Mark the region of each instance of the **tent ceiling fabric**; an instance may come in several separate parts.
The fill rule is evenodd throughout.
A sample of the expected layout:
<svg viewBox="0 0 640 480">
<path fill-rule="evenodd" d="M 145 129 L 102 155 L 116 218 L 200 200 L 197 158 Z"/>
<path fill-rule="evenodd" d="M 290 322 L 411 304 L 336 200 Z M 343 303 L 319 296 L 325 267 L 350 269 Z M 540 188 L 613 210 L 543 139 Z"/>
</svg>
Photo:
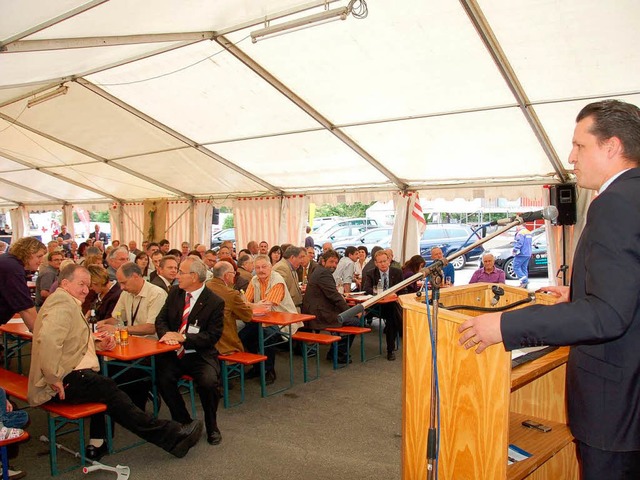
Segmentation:
<svg viewBox="0 0 640 480">
<path fill-rule="evenodd" d="M 534 195 L 540 184 L 558 182 L 571 168 L 567 161 L 575 115 L 588 101 L 613 97 L 640 104 L 640 56 L 636 24 L 640 6 L 635 0 L 610 1 L 604 10 L 599 0 L 520 0 L 410 0 L 399 2 L 368 0 L 368 18 L 333 22 L 252 43 L 248 33 L 264 26 L 266 17 L 273 24 L 322 11 L 324 1 L 276 0 L 188 0 L 109 0 L 6 0 L 0 18 L 0 207 L 61 203 L 90 204 L 150 198 L 215 198 L 221 203 L 232 197 L 305 193 L 320 201 L 386 198 L 399 187 L 420 190 L 422 198 L 510 195 Z M 69 87 L 67 93 L 28 108 L 28 101 L 61 85 Z M 327 8 L 346 7 L 347 0 L 331 0 Z M 537 118 L 542 134 L 531 125 Z M 514 72 L 507 82 L 504 72 Z"/>
</svg>

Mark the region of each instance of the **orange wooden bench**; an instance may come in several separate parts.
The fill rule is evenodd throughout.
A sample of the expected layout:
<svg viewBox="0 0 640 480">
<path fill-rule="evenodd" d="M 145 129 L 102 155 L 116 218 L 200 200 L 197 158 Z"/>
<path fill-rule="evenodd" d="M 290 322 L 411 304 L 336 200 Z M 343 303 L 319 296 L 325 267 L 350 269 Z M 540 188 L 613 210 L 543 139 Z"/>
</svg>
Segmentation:
<svg viewBox="0 0 640 480">
<path fill-rule="evenodd" d="M 2 464 L 2 480 L 9 480 L 9 475 L 7 446 L 16 443 L 22 442 L 28 440 L 30 437 L 28 432 L 24 431 L 22 435 L 11 439 L 0 440 L 0 461 Z"/>
<path fill-rule="evenodd" d="M 225 408 L 236 406 L 244 402 L 245 390 L 245 380 L 244 365 L 254 365 L 267 360 L 265 355 L 256 354 L 245 352 L 236 352 L 224 355 L 219 355 L 219 359 L 221 368 L 223 387 L 223 404 Z M 229 403 L 229 379 L 240 377 L 240 401 L 233 404 Z M 263 379 L 261 375 L 261 387 L 264 392 L 265 385 L 262 385 Z"/>
<path fill-rule="evenodd" d="M 360 338 L 360 352 L 361 362 L 366 362 L 364 343 L 364 334 L 372 331 L 371 328 L 364 327 L 350 326 L 343 326 L 341 327 L 336 327 L 326 328 L 325 330 L 340 336 L 351 335 L 358 335 Z M 347 363 L 343 366 L 348 366 L 349 362 L 350 349 L 347 347 Z M 334 368 L 338 368 L 336 364 L 334 364 Z"/>
<path fill-rule="evenodd" d="M 80 465 L 72 467 L 66 471 L 84 466 L 86 462 L 85 453 L 84 419 L 92 415 L 106 411 L 106 405 L 102 403 L 93 403 L 73 404 L 51 401 L 38 406 L 47 413 L 50 453 L 50 463 L 51 475 L 55 476 L 62 472 L 58 471 L 57 461 L 56 437 L 75 432 L 79 432 L 79 443 Z M 0 386 L 6 390 L 7 394 L 23 401 L 27 402 L 28 377 L 0 368 Z M 72 428 L 59 433 L 60 430 L 68 424 L 76 425 Z M 110 439 L 106 439 L 110 445 Z"/>
<path fill-rule="evenodd" d="M 305 383 L 318 379 L 320 374 L 320 356 L 319 345 L 330 345 L 340 341 L 340 337 L 335 335 L 330 335 L 307 332 L 301 332 L 297 331 L 292 337 L 293 340 L 301 342 L 303 355 L 303 378 Z M 309 380 L 308 377 L 308 357 L 309 353 L 315 353 L 316 359 L 316 373 L 315 377 Z M 334 369 L 337 368 L 337 364 L 338 348 L 333 348 L 333 361 Z"/>
</svg>

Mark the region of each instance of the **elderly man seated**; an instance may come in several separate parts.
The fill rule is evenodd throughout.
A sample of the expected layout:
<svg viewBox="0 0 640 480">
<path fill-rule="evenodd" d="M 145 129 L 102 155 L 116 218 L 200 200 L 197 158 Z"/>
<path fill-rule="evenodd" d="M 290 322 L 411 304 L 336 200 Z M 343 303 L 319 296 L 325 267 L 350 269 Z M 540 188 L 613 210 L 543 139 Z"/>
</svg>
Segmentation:
<svg viewBox="0 0 640 480">
<path fill-rule="evenodd" d="M 28 391 L 29 405 L 36 406 L 53 399 L 73 404 L 92 402 L 101 402 L 107 404 L 107 411 L 113 420 L 145 440 L 162 448 L 177 457 L 183 457 L 199 440 L 203 427 L 202 423 L 197 420 L 184 424 L 173 421 L 157 419 L 135 406 L 127 394 L 120 390 L 114 380 L 99 374 L 100 369 L 95 350 L 112 350 L 115 346 L 115 339 L 108 335 L 93 336 L 80 307 L 89 290 L 90 275 L 86 268 L 72 263 L 60 272 L 60 286 L 50 297 L 38 314 L 34 329 Z"/>
<path fill-rule="evenodd" d="M 473 274 L 469 282 L 470 283 L 486 282 L 489 283 L 505 283 L 505 272 L 495 266 L 495 256 L 489 252 L 485 252 L 482 257 L 483 266 L 476 270 Z"/>
<path fill-rule="evenodd" d="M 296 307 L 281 275 L 272 270 L 272 266 L 268 256 L 259 254 L 254 261 L 256 274 L 249 283 L 246 293 L 246 297 L 253 306 L 265 306 L 274 311 L 297 313 Z M 265 379 L 267 384 L 272 384 L 276 381 L 275 362 L 276 349 L 269 345 L 280 341 L 279 329 L 274 326 L 264 327 L 265 347 L 265 354 L 267 358 L 265 365 L 266 372 Z M 259 328 L 263 328 L 259 322 L 249 322 L 238 334 L 246 350 L 252 353 L 259 353 Z M 259 368 L 254 367 L 247 375 L 248 378 L 259 376 L 260 372 Z M 292 333 L 301 327 L 302 323 L 292 325 Z"/>
</svg>

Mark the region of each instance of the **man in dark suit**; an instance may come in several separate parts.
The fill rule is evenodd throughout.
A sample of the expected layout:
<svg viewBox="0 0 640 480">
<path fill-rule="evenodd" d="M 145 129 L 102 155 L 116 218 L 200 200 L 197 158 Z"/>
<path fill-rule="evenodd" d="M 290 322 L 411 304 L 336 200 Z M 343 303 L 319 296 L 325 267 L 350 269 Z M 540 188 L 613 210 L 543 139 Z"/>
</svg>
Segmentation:
<svg viewBox="0 0 640 480">
<path fill-rule="evenodd" d="M 363 290 L 369 295 L 373 294 L 374 287 L 378 285 L 378 281 L 382 279 L 383 291 L 399 283 L 403 280 L 403 275 L 401 270 L 390 266 L 391 261 L 388 255 L 384 250 L 381 249 L 375 253 L 374 261 L 375 267 L 367 271 L 363 270 Z M 387 359 L 391 361 L 395 360 L 396 337 L 402 330 L 402 312 L 401 308 L 397 302 L 380 304 L 381 315 L 385 320 L 386 324 L 385 328 L 387 351 Z M 398 294 L 406 293 L 403 288 Z"/>
<path fill-rule="evenodd" d="M 337 316 L 349 308 L 343 296 L 338 292 L 333 273 L 337 267 L 339 260 L 339 255 L 333 250 L 329 250 L 321 255 L 320 262 L 309 277 L 307 287 L 302 306 L 302 313 L 315 315 L 315 319 L 307 323 L 308 328 L 315 330 L 321 330 L 331 327 L 339 327 L 343 325 L 338 320 Z M 346 363 L 347 355 L 346 356 L 347 340 L 349 349 L 354 337 L 350 335 L 340 340 L 338 348 L 338 363 Z M 350 325 L 359 326 L 359 320 L 355 318 L 347 320 L 344 325 Z M 333 358 L 331 349 L 328 355 L 329 359 Z"/>
<path fill-rule="evenodd" d="M 224 301 L 204 285 L 207 269 L 202 261 L 189 257 L 181 263 L 179 270 L 179 287 L 171 289 L 166 301 L 156 320 L 156 330 L 160 342 L 171 344 L 180 344 L 181 348 L 177 351 L 158 356 L 158 384 L 161 395 L 169 408 L 173 419 L 184 424 L 192 421 L 176 384 L 181 376 L 186 374 L 193 378 L 203 407 L 208 442 L 213 445 L 220 444 L 222 437 L 217 425 L 217 408 L 219 400 L 219 381 L 220 367 L 215 346 L 223 333 Z"/>
<path fill-rule="evenodd" d="M 93 240 L 96 241 L 102 241 L 105 245 L 107 242 L 107 237 L 106 233 L 102 232 L 100 232 L 100 225 L 96 223 L 95 227 L 95 231 L 89 234 L 89 238 L 95 239 Z"/>
<path fill-rule="evenodd" d="M 158 266 L 157 273 L 151 281 L 151 283 L 161 288 L 168 293 L 173 285 L 178 273 L 178 261 L 176 257 L 172 255 L 165 255 L 160 261 Z"/>
<path fill-rule="evenodd" d="M 578 115 L 569 162 L 573 165 L 579 186 L 600 192 L 589 207 L 586 223 L 575 252 L 571 287 L 545 287 L 560 298 L 554 306 L 535 306 L 502 314 L 494 313 L 479 316 L 461 325 L 461 344 L 480 353 L 489 345 L 503 341 L 506 350 L 540 344 L 571 346 L 567 368 L 567 393 L 569 426 L 577 442 L 584 479 L 640 479 L 640 379 L 640 304 L 638 300 L 640 283 L 640 108 L 620 101 L 607 100 L 586 105 Z"/>
</svg>

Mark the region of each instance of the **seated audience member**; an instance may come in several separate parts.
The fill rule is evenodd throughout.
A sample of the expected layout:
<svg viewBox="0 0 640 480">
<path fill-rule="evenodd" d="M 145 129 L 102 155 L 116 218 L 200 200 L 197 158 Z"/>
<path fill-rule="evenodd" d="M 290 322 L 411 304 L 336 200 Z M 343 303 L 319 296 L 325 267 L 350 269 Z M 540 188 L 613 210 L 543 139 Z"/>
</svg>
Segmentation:
<svg viewBox="0 0 640 480">
<path fill-rule="evenodd" d="M 142 251 L 136 255 L 134 263 L 141 269 L 141 275 L 145 280 L 149 281 L 149 266 L 150 260 L 146 253 Z"/>
<path fill-rule="evenodd" d="M 274 245 L 269 251 L 268 256 L 272 265 L 275 265 L 282 257 L 282 251 L 280 246 L 278 245 Z"/>
<path fill-rule="evenodd" d="M 363 281 L 363 289 L 369 295 L 373 294 L 373 287 L 378 284 L 378 280 L 382 280 L 382 285 L 384 290 L 401 282 L 403 278 L 401 270 L 390 266 L 390 260 L 387 253 L 382 249 L 376 253 L 374 258 L 375 268 L 366 272 Z M 396 358 L 394 352 L 396 348 L 396 335 L 402 332 L 402 311 L 400 305 L 396 302 L 380 304 L 381 313 L 386 323 L 385 330 L 386 336 L 387 356 L 387 360 L 392 361 Z M 406 293 L 404 289 L 396 293 L 401 294 Z"/>
<path fill-rule="evenodd" d="M 198 244 L 194 249 L 197 251 L 201 259 L 204 257 L 204 253 L 206 252 L 207 248 L 204 244 Z"/>
<path fill-rule="evenodd" d="M 111 241 L 111 246 L 115 249 L 120 247 L 120 241 L 116 239 L 115 239 Z"/>
<path fill-rule="evenodd" d="M 308 278 L 315 269 L 318 264 L 315 260 L 315 251 L 313 247 L 307 247 L 306 250 L 306 258 L 303 259 L 300 266 L 297 271 L 298 277 L 298 281 L 303 284 L 303 294 L 306 287 L 305 287 L 308 282 Z"/>
<path fill-rule="evenodd" d="M 41 307 L 48 296 L 52 293 L 51 289 L 54 283 L 56 282 L 62 260 L 64 259 L 64 255 L 62 251 L 56 251 L 48 254 L 48 265 L 42 269 L 36 280 L 36 286 L 35 305 L 38 310 Z"/>
<path fill-rule="evenodd" d="M 184 375 L 192 376 L 203 407 L 208 444 L 218 445 L 223 440 L 217 424 L 217 409 L 220 397 L 219 386 L 220 364 L 215 346 L 220 339 L 223 329 L 224 301 L 205 286 L 206 268 L 203 262 L 197 259 L 188 258 L 180 264 L 178 287 L 172 289 L 156 320 L 156 331 L 160 342 L 180 346 L 178 351 L 157 355 L 158 374 L 157 379 L 160 393 L 171 413 L 172 419 L 183 424 L 190 424 L 192 420 L 177 385 L 178 380 Z"/>
<path fill-rule="evenodd" d="M 227 245 L 226 244 L 222 244 L 219 248 L 217 252 L 218 259 L 219 258 L 226 258 L 224 257 L 232 258 L 231 252 L 231 248 Z"/>
<path fill-rule="evenodd" d="M 179 263 L 177 257 L 170 255 L 166 255 L 159 262 L 156 272 L 157 274 L 151 283 L 163 289 L 168 293 L 175 281 L 178 274 L 178 265 Z"/>
<path fill-rule="evenodd" d="M 149 242 L 144 250 L 147 254 L 149 261 L 148 271 L 150 279 L 151 279 L 151 275 L 155 270 L 155 265 L 153 262 L 153 254 L 158 251 L 159 251 L 159 247 L 158 243 L 154 242 Z"/>
<path fill-rule="evenodd" d="M 248 242 L 246 250 L 250 251 L 249 252 L 249 255 L 254 256 L 258 254 L 259 254 L 259 247 L 258 243 L 254 240 Z"/>
<path fill-rule="evenodd" d="M 268 255 L 269 249 L 268 242 L 267 242 L 263 240 L 259 244 L 259 254 L 262 255 Z"/>
<path fill-rule="evenodd" d="M 108 265 L 107 271 L 110 280 L 115 281 L 116 279 L 116 273 L 120 266 L 125 263 L 129 261 L 129 256 L 127 248 L 123 246 L 111 250 L 107 257 L 107 261 Z"/>
<path fill-rule="evenodd" d="M 323 330 L 330 327 L 338 327 L 342 326 L 337 317 L 341 313 L 349 308 L 343 296 L 337 291 L 335 278 L 333 274 L 339 262 L 337 252 L 330 250 L 322 254 L 319 264 L 309 277 L 307 287 L 302 306 L 302 313 L 313 315 L 317 318 L 307 323 L 308 328 L 315 330 Z M 344 336 L 339 343 L 338 350 L 338 363 L 346 363 L 347 349 L 351 346 L 354 336 L 349 334 L 348 338 Z M 355 317 L 346 321 L 344 325 L 359 326 L 359 319 Z M 326 358 L 332 359 L 333 344 Z"/>
<path fill-rule="evenodd" d="M 167 255 L 170 249 L 170 244 L 169 240 L 165 239 L 163 239 L 158 243 L 159 249 L 163 254 L 163 255 Z"/>
<path fill-rule="evenodd" d="M 0 255 L 6 253 L 7 250 L 9 245 L 5 242 L 4 241 L 0 241 Z"/>
<path fill-rule="evenodd" d="M 296 308 L 283 279 L 280 274 L 272 271 L 272 266 L 267 256 L 258 255 L 254 261 L 256 274 L 252 279 L 247 288 L 246 297 L 252 305 L 266 306 L 275 311 L 297 313 Z M 268 358 L 265 362 L 266 374 L 265 378 L 268 385 L 276 381 L 275 362 L 276 349 L 268 345 L 280 340 L 279 330 L 276 326 L 262 327 L 261 323 L 249 322 L 238 334 L 246 350 L 252 353 L 259 353 L 259 335 L 258 328 L 264 328 L 266 338 L 272 335 L 265 345 L 265 354 Z M 260 375 L 260 369 L 255 366 L 248 374 L 249 378 Z M 302 324 L 292 324 L 292 332 L 296 331 Z"/>
<path fill-rule="evenodd" d="M 305 249 L 300 247 L 290 246 L 284 252 L 283 258 L 273 266 L 273 271 L 279 273 L 284 280 L 287 289 L 293 301 L 297 311 L 299 314 L 302 304 L 302 291 L 298 281 L 297 270 L 303 260 L 307 255 Z"/>
<path fill-rule="evenodd" d="M 322 248 L 323 253 L 333 249 L 332 242 L 331 242 L 328 241 L 323 243 Z"/>
<path fill-rule="evenodd" d="M 38 273 L 41 274 L 45 269 L 48 265 L 48 255 L 59 250 L 57 241 L 51 241 L 47 243 L 47 249 L 46 253 L 38 270 Z"/>
<path fill-rule="evenodd" d="M 129 241 L 128 245 L 131 261 L 134 261 L 136 256 L 141 253 L 143 251 L 137 248 L 137 242 L 134 240 L 130 240 L 132 241 Z"/>
<path fill-rule="evenodd" d="M 253 275 L 253 258 L 249 255 L 245 254 L 240 256 L 238 261 L 235 265 L 235 273 L 234 288 L 235 290 L 245 292 L 251 279 Z M 244 266 L 240 267 L 241 263 Z"/>
<path fill-rule="evenodd" d="M 369 262 L 368 253 L 368 248 L 363 245 L 358 247 L 357 246 L 358 254 L 358 259 L 354 266 L 354 280 L 359 291 L 362 287 L 362 273 L 364 266 Z"/>
<path fill-rule="evenodd" d="M 69 258 L 66 258 L 61 261 L 59 270 L 70 264 L 76 263 L 74 261 Z M 51 295 L 57 288 L 59 283 L 59 280 L 57 276 L 49 291 Z"/>
<path fill-rule="evenodd" d="M 414 255 L 404 264 L 402 269 L 403 275 L 403 279 L 409 278 L 417 273 L 424 267 L 426 263 L 424 259 L 421 255 Z M 408 293 L 417 293 L 420 289 L 421 281 L 417 281 L 405 287 Z"/>
<path fill-rule="evenodd" d="M 150 257 L 150 263 L 149 267 L 153 266 L 153 271 L 150 271 L 149 278 L 152 283 L 158 274 L 159 265 L 164 255 L 160 250 L 157 250 L 152 253 Z"/>
<path fill-rule="evenodd" d="M 188 257 L 190 249 L 190 245 L 189 242 L 183 241 L 181 244 L 180 262 L 184 260 Z"/>
<path fill-rule="evenodd" d="M 176 249 L 172 249 L 166 254 L 169 255 L 173 256 L 177 258 L 178 263 L 180 263 L 182 255 L 182 253 L 180 250 Z"/>
<path fill-rule="evenodd" d="M 241 249 L 238 253 L 238 258 L 243 255 L 248 255 L 252 257 L 253 260 L 253 256 L 251 253 L 248 249 Z"/>
<path fill-rule="evenodd" d="M 77 243 L 78 242 L 73 241 L 70 243 L 70 247 L 67 256 L 67 258 L 71 259 L 75 262 L 77 262 L 79 257 L 78 251 L 79 247 Z"/>
<path fill-rule="evenodd" d="M 383 248 L 379 246 L 374 246 L 371 251 L 371 254 L 370 261 L 366 262 L 362 269 L 362 277 L 363 287 L 364 285 L 364 276 L 370 271 L 376 268 L 374 259 L 377 252 L 383 250 Z"/>
<path fill-rule="evenodd" d="M 351 290 L 351 285 L 354 280 L 354 272 L 355 264 L 359 256 L 356 247 L 350 246 L 346 248 L 344 256 L 340 260 L 333 274 L 335 281 L 338 286 L 342 285 L 344 293 L 349 293 Z"/>
<path fill-rule="evenodd" d="M 116 274 L 118 283 L 122 291 L 112 311 L 112 315 L 104 319 L 99 319 L 98 326 L 99 333 L 113 334 L 117 328 L 115 315 L 120 314 L 120 319 L 126 326 L 130 335 L 149 336 L 155 338 L 155 324 L 156 318 L 163 305 L 167 295 L 164 290 L 146 281 L 142 277 L 140 268 L 132 262 L 127 262 L 120 267 Z M 119 376 L 120 382 L 134 382 L 120 387 L 140 410 L 144 410 L 151 390 L 151 386 L 146 373 L 138 369 L 130 369 Z M 90 444 L 86 450 L 86 456 L 92 460 L 96 460 L 106 453 L 106 443 L 102 441 L 106 435 L 104 415 L 93 416 L 90 428 Z M 110 367 L 113 372 L 115 367 Z"/>
<path fill-rule="evenodd" d="M 489 283 L 505 283 L 505 272 L 495 266 L 495 257 L 489 252 L 485 252 L 482 257 L 482 262 L 483 266 L 476 270 L 473 274 L 469 282 L 470 283 L 486 282 Z"/>
<path fill-rule="evenodd" d="M 450 263 L 443 267 L 443 283 L 442 287 L 453 286 L 455 282 L 455 270 L 452 264 Z M 442 250 L 438 247 L 433 247 L 431 250 L 431 260 L 434 261 L 439 260 L 443 260 L 444 256 Z M 450 284 L 445 283 L 447 278 L 451 280 Z"/>
<path fill-rule="evenodd" d="M 197 421 L 186 424 L 154 418 L 134 405 L 128 395 L 118 388 L 114 380 L 99 374 L 99 365 L 96 350 L 112 350 L 115 346 L 115 338 L 107 335 L 94 340 L 79 306 L 89 291 L 90 275 L 86 268 L 74 264 L 66 267 L 60 274 L 60 287 L 48 300 L 38 314 L 34 330 L 28 392 L 28 400 L 31 406 L 38 406 L 54 398 L 60 401 L 71 403 L 101 402 L 107 404 L 107 412 L 114 421 L 145 440 L 158 446 L 177 457 L 183 457 L 199 440 L 202 430 L 202 423 Z"/>
<path fill-rule="evenodd" d="M 86 256 L 86 251 L 89 246 L 86 242 L 81 242 L 78 247 L 77 254 L 76 263 L 80 264 L 81 265 L 83 263 Z"/>
<path fill-rule="evenodd" d="M 211 271 L 213 267 L 214 267 L 218 260 L 216 252 L 212 250 L 207 250 L 204 255 L 203 261 L 209 272 L 210 271 Z"/>
<path fill-rule="evenodd" d="M 387 254 L 390 260 L 390 266 L 395 268 L 402 269 L 402 267 L 399 262 L 397 262 L 394 258 L 394 253 L 392 249 L 390 248 L 386 248 L 385 251 Z"/>
<path fill-rule="evenodd" d="M 18 313 L 31 332 L 33 329 L 37 314 L 26 280 L 27 270 L 34 272 L 38 270 L 46 251 L 46 246 L 36 238 L 30 237 L 24 237 L 11 244 L 8 253 L 0 256 L 0 297 L 0 325 L 4 325 L 12 318 L 14 314 Z"/>
<path fill-rule="evenodd" d="M 213 278 L 206 283 L 207 288 L 224 300 L 224 322 L 222 334 L 216 345 L 216 350 L 221 354 L 227 354 L 244 351 L 242 343 L 239 339 L 236 320 L 240 320 L 248 323 L 252 317 L 252 310 L 239 291 L 233 288 L 235 276 L 235 272 L 232 265 L 226 261 L 220 261 L 213 267 Z"/>
<path fill-rule="evenodd" d="M 112 317 L 112 313 L 118 301 L 122 291 L 119 284 L 116 280 L 111 281 L 105 269 L 96 265 L 92 265 L 87 268 L 90 274 L 91 279 L 90 288 L 96 293 L 97 297 L 95 304 L 95 312 L 97 320 L 103 320 Z"/>
</svg>

